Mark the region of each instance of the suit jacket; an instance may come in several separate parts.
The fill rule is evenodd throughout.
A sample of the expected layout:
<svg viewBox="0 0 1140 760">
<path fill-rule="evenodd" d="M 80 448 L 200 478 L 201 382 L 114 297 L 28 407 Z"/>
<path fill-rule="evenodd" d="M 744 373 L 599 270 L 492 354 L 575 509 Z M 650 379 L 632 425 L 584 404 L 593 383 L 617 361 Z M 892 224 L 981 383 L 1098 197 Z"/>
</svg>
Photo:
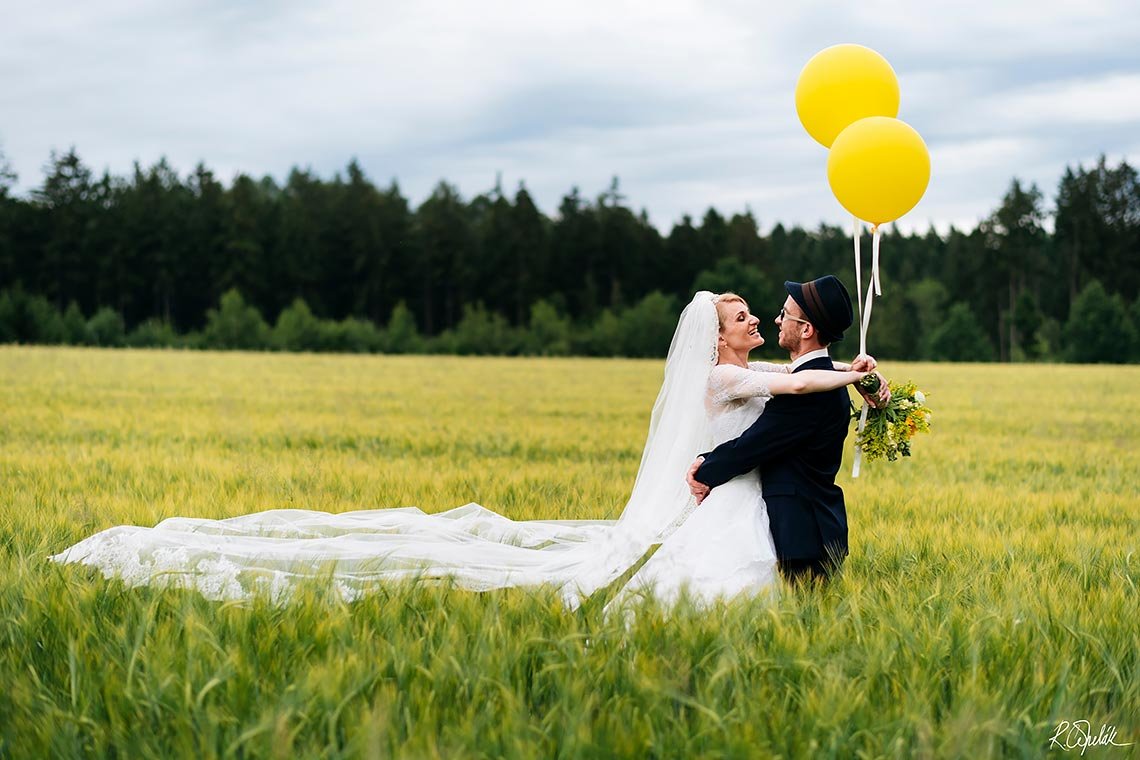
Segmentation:
<svg viewBox="0 0 1140 760">
<path fill-rule="evenodd" d="M 759 419 L 737 438 L 722 444 L 707 455 L 695 478 L 713 488 L 754 469 L 759 470 L 778 560 L 833 559 L 840 562 L 848 553 L 848 530 L 843 492 L 833 481 L 841 465 L 843 447 L 850 425 L 850 398 L 845 387 L 827 392 L 778 396 L 770 399 Z M 831 359 L 822 357 L 802 364 L 796 371 L 811 369 L 834 370 Z"/>
</svg>

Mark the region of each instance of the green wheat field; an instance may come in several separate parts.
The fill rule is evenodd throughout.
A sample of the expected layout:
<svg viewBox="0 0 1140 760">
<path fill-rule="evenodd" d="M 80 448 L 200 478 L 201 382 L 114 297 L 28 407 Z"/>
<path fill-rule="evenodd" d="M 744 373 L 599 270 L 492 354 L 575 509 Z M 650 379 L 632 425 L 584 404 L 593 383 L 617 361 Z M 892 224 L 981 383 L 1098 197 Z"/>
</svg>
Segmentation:
<svg viewBox="0 0 1140 760">
<path fill-rule="evenodd" d="M 128 588 L 81 567 L 50 564 L 46 557 L 101 529 L 124 523 L 150 525 L 174 515 L 222 518 L 275 507 L 340 511 L 414 505 L 433 512 L 475 501 L 514 518 L 611 518 L 619 515 L 633 481 L 662 369 L 660 361 L 300 355 L 0 347 L 0 757 L 860 757 L 1069 757 L 1082 753 L 1050 741 L 1062 720 L 1115 727 L 1117 746 L 1089 747 L 1084 757 L 1140 757 L 1140 367 L 883 364 L 885 375 L 918 381 L 934 411 L 934 433 L 916 439 L 913 459 L 870 465 L 853 481 L 848 457 L 840 481 L 847 495 L 853 550 L 842 575 L 827 587 L 786 593 L 775 600 L 736 600 L 708 610 L 641 608 L 631 628 L 601 614 L 606 594 L 569 613 L 550 589 L 517 589 L 477 594 L 437 584 L 380 585 L 363 600 L 346 605 L 316 581 L 288 607 L 264 599 L 216 604 L 189 591 Z"/>
</svg>

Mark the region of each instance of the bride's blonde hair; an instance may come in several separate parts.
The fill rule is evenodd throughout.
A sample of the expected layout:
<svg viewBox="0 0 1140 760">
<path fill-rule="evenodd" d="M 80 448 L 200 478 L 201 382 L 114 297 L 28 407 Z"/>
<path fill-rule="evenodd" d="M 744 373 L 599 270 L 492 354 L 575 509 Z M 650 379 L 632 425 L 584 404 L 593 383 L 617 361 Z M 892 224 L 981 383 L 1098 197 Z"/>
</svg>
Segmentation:
<svg viewBox="0 0 1140 760">
<path fill-rule="evenodd" d="M 726 292 L 716 295 L 713 299 L 714 304 L 716 304 L 717 308 L 718 321 L 720 330 L 723 330 L 725 322 L 725 313 L 720 304 L 725 304 L 735 302 L 743 303 L 747 307 L 747 303 L 740 295 L 730 292 Z"/>
</svg>

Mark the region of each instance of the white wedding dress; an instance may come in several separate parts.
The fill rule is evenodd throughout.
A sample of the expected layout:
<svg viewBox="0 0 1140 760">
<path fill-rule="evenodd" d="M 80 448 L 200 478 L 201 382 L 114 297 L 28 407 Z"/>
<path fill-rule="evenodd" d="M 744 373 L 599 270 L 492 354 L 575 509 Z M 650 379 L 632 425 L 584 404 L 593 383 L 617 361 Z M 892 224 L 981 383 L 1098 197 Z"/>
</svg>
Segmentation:
<svg viewBox="0 0 1140 760">
<path fill-rule="evenodd" d="M 785 371 L 778 366 L 754 364 L 751 369 L 715 364 L 718 323 L 713 294 L 701 291 L 683 311 L 666 362 L 665 377 L 651 417 L 649 433 L 632 493 L 618 521 L 513 521 L 474 503 L 432 515 L 413 507 L 359 511 L 336 514 L 303 510 L 271 510 L 228 519 L 170 518 L 153 527 L 117 526 L 94 535 L 50 558 L 56 562 L 88 565 L 131 586 L 155 585 L 191 588 L 215 600 L 239 599 L 263 593 L 285 602 L 301 582 L 326 581 L 346 600 L 354 599 L 380 582 L 410 579 L 447 580 L 469 590 L 545 585 L 557 587 L 569 607 L 620 577 L 658 543 L 661 548 L 635 573 L 626 590 L 655 593 L 672 600 L 683 586 L 702 600 L 769 587 L 774 580 L 775 558 L 757 474 L 744 475 L 714 490 L 701 506 L 696 508 L 683 477 L 696 455 L 738 435 L 761 414 L 768 391 L 762 370 Z"/>
<path fill-rule="evenodd" d="M 777 589 L 777 560 L 758 472 L 751 471 L 715 488 L 635 574 L 615 601 L 637 595 L 651 595 L 666 603 L 673 603 L 684 590 L 693 602 L 700 604 L 745 593 L 756 594 Z M 782 366 L 752 362 L 749 369 L 730 365 L 718 365 L 711 371 L 706 402 L 714 446 L 738 437 L 758 418 L 770 396 L 764 373 L 785 371 Z"/>
</svg>

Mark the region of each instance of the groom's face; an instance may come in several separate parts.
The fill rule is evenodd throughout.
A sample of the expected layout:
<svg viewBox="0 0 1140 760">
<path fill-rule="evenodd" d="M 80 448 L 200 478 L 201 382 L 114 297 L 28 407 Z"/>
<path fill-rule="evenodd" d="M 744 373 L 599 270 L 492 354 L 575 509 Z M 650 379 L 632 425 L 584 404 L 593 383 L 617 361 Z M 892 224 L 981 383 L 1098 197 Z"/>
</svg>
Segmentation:
<svg viewBox="0 0 1140 760">
<path fill-rule="evenodd" d="M 789 295 L 783 305 L 784 316 L 783 320 L 778 314 L 774 323 L 779 327 L 778 338 L 778 345 L 791 353 L 796 353 L 800 351 L 805 324 L 805 316 L 801 308 Z"/>
</svg>

